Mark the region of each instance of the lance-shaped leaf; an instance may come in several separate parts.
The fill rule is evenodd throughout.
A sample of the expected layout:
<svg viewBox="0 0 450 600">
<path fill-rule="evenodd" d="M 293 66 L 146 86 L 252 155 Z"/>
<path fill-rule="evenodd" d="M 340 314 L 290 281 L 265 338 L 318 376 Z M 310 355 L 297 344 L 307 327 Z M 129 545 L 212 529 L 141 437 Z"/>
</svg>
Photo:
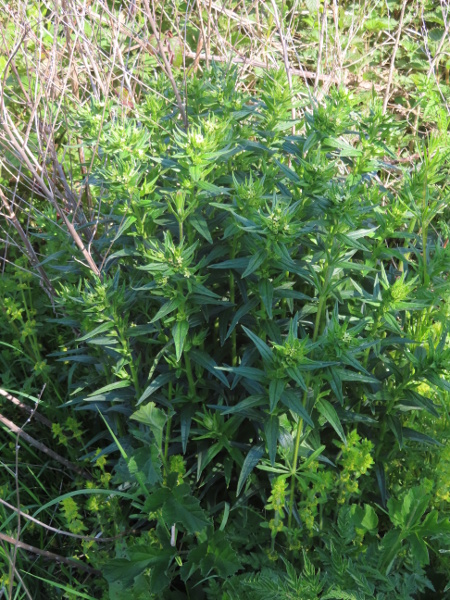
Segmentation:
<svg viewBox="0 0 450 600">
<path fill-rule="evenodd" d="M 241 326 L 249 338 L 253 341 L 264 362 L 268 362 L 269 363 L 273 362 L 273 356 L 272 351 L 266 343 L 260 338 L 250 330 L 244 326 Z"/>
<path fill-rule="evenodd" d="M 175 325 L 172 328 L 172 335 L 174 340 L 176 352 L 176 359 L 178 363 L 181 358 L 186 338 L 189 328 L 189 324 L 187 320 L 183 320 L 181 321 L 177 321 Z"/>
<path fill-rule="evenodd" d="M 321 398 L 317 400 L 315 405 L 318 411 L 330 424 L 345 444 L 347 443 L 345 434 L 343 428 L 336 411 L 332 404 L 325 399 Z"/>
<path fill-rule="evenodd" d="M 260 460 L 264 453 L 264 447 L 260 444 L 251 448 L 244 461 L 241 472 L 239 478 L 237 488 L 237 495 L 239 495 L 249 476 Z"/>
</svg>

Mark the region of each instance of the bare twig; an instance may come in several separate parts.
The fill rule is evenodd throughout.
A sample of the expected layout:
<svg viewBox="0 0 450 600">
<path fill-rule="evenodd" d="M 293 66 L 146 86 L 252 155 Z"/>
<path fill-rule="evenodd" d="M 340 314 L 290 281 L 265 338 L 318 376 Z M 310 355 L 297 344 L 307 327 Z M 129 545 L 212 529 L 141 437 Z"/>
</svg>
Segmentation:
<svg viewBox="0 0 450 600">
<path fill-rule="evenodd" d="M 33 413 L 34 419 L 40 422 L 47 427 L 51 429 L 52 423 L 45 417 L 39 413 L 33 410 L 33 409 L 22 402 L 5 390 L 0 387 L 0 395 L 1 395 L 18 407 L 22 410 L 30 414 Z"/>
<path fill-rule="evenodd" d="M 28 257 L 33 268 L 35 268 L 39 274 L 47 290 L 52 297 L 56 294 L 52 284 L 48 278 L 44 269 L 43 269 L 31 243 L 15 213 L 12 209 L 4 193 L 0 187 L 0 198 L 6 213 L 5 217 L 15 229 L 26 248 Z"/>
<path fill-rule="evenodd" d="M 111 537 L 98 537 L 86 536 L 62 530 L 59 529 L 46 524 L 32 516 L 20 510 L 18 512 L 16 507 L 10 504 L 1 498 L 0 499 L 0 503 L 10 509 L 20 513 L 21 517 L 25 519 L 33 522 L 45 529 L 54 533 L 65 536 L 85 541 L 104 542 L 102 543 L 115 541 L 127 535 L 126 531 L 125 533 L 119 535 Z"/>
<path fill-rule="evenodd" d="M 26 433 L 19 427 L 0 413 L 0 423 L 3 423 L 13 434 L 19 434 L 22 439 L 44 453 L 49 457 L 65 466 L 68 469 L 77 473 L 85 478 L 92 479 L 92 476 L 81 468 L 72 463 Z"/>
<path fill-rule="evenodd" d="M 146 12 L 146 15 L 157 43 L 159 54 L 164 64 L 166 74 L 170 82 L 174 92 L 179 110 L 186 130 L 188 129 L 188 121 L 186 112 L 177 86 L 173 74 L 171 66 L 168 60 L 164 49 L 149 5 L 148 0 L 143 0 Z"/>
<path fill-rule="evenodd" d="M 402 30 L 405 11 L 408 1 L 409 0 L 403 0 L 403 2 L 399 21 L 395 43 L 392 54 L 389 72 L 387 85 L 384 98 L 383 104 L 382 113 L 385 114 L 387 109 L 387 105 L 389 100 L 390 90 L 392 82 L 395 66 L 395 60 L 400 41 Z"/>
<path fill-rule="evenodd" d="M 321 65 L 322 61 L 323 46 L 325 34 L 325 28 L 327 16 L 328 0 L 324 0 L 323 9 L 322 20 L 319 15 L 320 32 L 319 37 L 319 45 L 317 63 L 317 69 L 315 81 L 314 86 L 314 94 L 317 95 L 318 86 L 320 78 Z"/>
<path fill-rule="evenodd" d="M 284 63 L 289 88 L 291 96 L 291 117 L 294 123 L 295 119 L 295 111 L 293 94 L 292 77 L 292 73 L 290 68 L 288 52 L 286 41 L 285 37 L 282 30 L 277 6 L 275 0 L 271 0 L 272 6 L 276 27 L 277 27 L 281 43 Z M 292 134 L 295 135 L 295 125 L 293 122 L 292 129 Z"/>
<path fill-rule="evenodd" d="M 48 560 L 59 562 L 78 569 L 88 573 L 100 576 L 102 572 L 81 562 L 71 559 L 62 556 L 33 546 L 15 539 L 12 537 L 0 532 L 0 539 L 19 548 L 42 557 Z"/>
</svg>

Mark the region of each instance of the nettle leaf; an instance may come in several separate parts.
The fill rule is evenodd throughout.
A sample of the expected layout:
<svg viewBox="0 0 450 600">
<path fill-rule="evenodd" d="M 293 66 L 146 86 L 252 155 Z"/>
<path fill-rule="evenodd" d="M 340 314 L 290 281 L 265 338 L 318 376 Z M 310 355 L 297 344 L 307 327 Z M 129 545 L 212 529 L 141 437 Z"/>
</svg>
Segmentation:
<svg viewBox="0 0 450 600">
<path fill-rule="evenodd" d="M 172 489 L 170 494 L 167 499 L 163 504 L 162 513 L 164 520 L 168 526 L 175 524 L 181 524 L 187 532 L 192 534 L 202 532 L 211 522 L 201 507 L 198 499 L 193 497 L 190 488 L 187 484 L 181 484 Z"/>
<path fill-rule="evenodd" d="M 145 405 L 140 407 L 140 409 L 131 415 L 131 418 L 140 422 L 148 426 L 153 434 L 157 443 L 158 448 L 162 449 L 162 439 L 164 426 L 167 420 L 167 416 L 161 409 L 157 408 L 154 402 L 150 402 Z"/>
<path fill-rule="evenodd" d="M 319 7 L 319 0 L 305 0 L 305 3 L 308 10 L 311 14 L 315 14 L 318 11 Z M 303 151 L 306 152 L 306 150 Z"/>
<path fill-rule="evenodd" d="M 251 448 L 244 461 L 240 474 L 238 482 L 236 494 L 239 496 L 248 478 L 262 457 L 264 453 L 264 447 L 260 444 Z"/>
<path fill-rule="evenodd" d="M 115 558 L 102 565 L 102 573 L 109 584 L 117 582 L 131 589 L 136 578 L 147 569 L 150 568 L 164 572 L 168 567 L 175 553 L 174 549 L 164 549 L 149 546 L 144 549 L 140 547 L 134 548 L 128 552 L 130 558 Z"/>
</svg>

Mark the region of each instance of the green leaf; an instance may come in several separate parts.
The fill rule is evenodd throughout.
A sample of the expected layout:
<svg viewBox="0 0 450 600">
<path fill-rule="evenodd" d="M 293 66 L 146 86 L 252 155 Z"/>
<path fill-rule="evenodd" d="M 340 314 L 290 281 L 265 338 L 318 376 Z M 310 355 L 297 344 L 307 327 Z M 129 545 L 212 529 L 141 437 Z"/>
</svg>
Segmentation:
<svg viewBox="0 0 450 600">
<path fill-rule="evenodd" d="M 429 555 L 427 545 L 417 532 L 414 532 L 406 538 L 410 545 L 413 556 L 419 563 L 421 566 L 429 564 Z"/>
<path fill-rule="evenodd" d="M 83 336 L 77 339 L 78 342 L 89 340 L 91 338 L 96 336 L 100 333 L 111 330 L 115 325 L 113 321 L 109 321 L 107 322 L 102 324 L 94 329 Z"/>
<path fill-rule="evenodd" d="M 283 393 L 281 397 L 281 401 L 286 406 L 292 411 L 298 415 L 312 428 L 314 428 L 314 423 L 302 403 L 302 401 L 299 393 L 291 390 L 286 389 Z"/>
<path fill-rule="evenodd" d="M 239 496 L 249 476 L 260 460 L 264 453 L 264 447 L 260 444 L 251 448 L 244 461 L 240 474 L 237 487 L 237 496 Z"/>
<path fill-rule="evenodd" d="M 265 382 L 267 376 L 265 372 L 261 370 L 256 368 L 243 366 L 237 367 L 217 367 L 217 369 L 225 370 L 235 374 L 238 377 L 242 377 L 259 382 Z"/>
<path fill-rule="evenodd" d="M 89 394 L 88 397 L 89 398 L 95 395 L 98 395 L 103 394 L 110 391 L 122 388 L 130 387 L 131 386 L 131 382 L 127 380 L 122 380 L 107 385 Z"/>
<path fill-rule="evenodd" d="M 187 334 L 189 330 L 189 324 L 187 320 L 177 321 L 175 325 L 172 328 L 172 335 L 174 340 L 176 352 L 176 359 L 178 363 L 181 358 Z"/>
<path fill-rule="evenodd" d="M 269 398 L 270 412 L 272 413 L 275 409 L 285 389 L 286 385 L 284 381 L 279 379 L 272 379 L 269 386 Z"/>
<path fill-rule="evenodd" d="M 150 402 L 145 405 L 140 407 L 140 409 L 132 414 L 130 418 L 138 421 L 148 426 L 153 434 L 157 443 L 158 448 L 162 449 L 162 441 L 163 431 L 167 418 L 166 414 L 161 409 L 157 408 L 154 402 Z"/>
<path fill-rule="evenodd" d="M 149 385 L 145 390 L 139 399 L 137 405 L 141 404 L 143 401 L 149 397 L 156 391 L 167 383 L 174 380 L 175 374 L 171 372 L 166 372 L 168 373 L 163 373 L 157 376 Z"/>
<path fill-rule="evenodd" d="M 110 560 L 102 566 L 102 574 L 109 583 L 119 582 L 127 587 L 132 587 L 135 579 L 139 575 L 145 570 L 151 567 L 159 569 L 166 570 L 175 552 L 173 549 L 162 549 L 158 547 L 151 547 L 150 545 L 145 549 L 135 550 L 130 553 L 130 559 L 124 558 L 115 558 Z"/>
<path fill-rule="evenodd" d="M 279 420 L 277 416 L 272 415 L 264 422 L 264 429 L 269 457 L 272 466 L 274 466 L 276 457 L 277 449 L 277 445 L 279 429 Z"/>
<path fill-rule="evenodd" d="M 189 351 L 189 355 L 193 362 L 194 362 L 202 367 L 207 370 L 216 377 L 229 389 L 230 385 L 227 379 L 223 373 L 217 368 L 217 364 L 215 360 L 205 352 L 197 349 L 192 349 Z"/>
<path fill-rule="evenodd" d="M 427 435 L 420 432 L 407 427 L 403 427 L 403 434 L 404 438 L 410 439 L 410 440 L 429 445 L 444 446 L 439 441 Z"/>
<path fill-rule="evenodd" d="M 161 319 L 180 307 L 183 301 L 181 298 L 177 297 L 165 303 L 157 312 L 155 316 L 151 319 L 150 323 L 153 323 Z"/>
<path fill-rule="evenodd" d="M 249 262 L 247 267 L 242 274 L 242 279 L 248 276 L 258 269 L 263 263 L 267 258 L 267 254 L 265 250 L 260 250 L 250 258 Z"/>
<path fill-rule="evenodd" d="M 259 281 L 258 286 L 259 293 L 260 295 L 269 319 L 273 319 L 273 314 L 272 309 L 274 290 L 272 282 L 268 279 L 264 278 Z"/>
<path fill-rule="evenodd" d="M 196 215 L 192 215 L 189 219 L 189 223 L 194 227 L 199 234 L 203 236 L 210 244 L 214 243 L 209 230 L 208 225 L 205 219 L 202 215 Z"/>
<path fill-rule="evenodd" d="M 249 338 L 253 341 L 264 362 L 268 362 L 269 363 L 273 362 L 273 356 L 272 351 L 266 343 L 250 330 L 246 326 L 241 326 Z"/>
<path fill-rule="evenodd" d="M 137 220 L 135 216 L 128 216 L 119 226 L 116 233 L 115 237 L 113 238 L 112 243 L 113 243 L 132 225 Z"/>
<path fill-rule="evenodd" d="M 199 500 L 193 497 L 190 488 L 187 484 L 181 484 L 172 489 L 170 495 L 164 504 L 162 510 L 163 517 L 167 525 L 177 524 L 181 524 L 188 533 L 194 534 L 202 531 L 211 523 L 200 506 Z"/>
<path fill-rule="evenodd" d="M 325 399 L 321 398 L 316 401 L 315 406 L 319 412 L 330 424 L 345 444 L 347 443 L 345 434 L 338 416 L 336 411 L 332 404 Z"/>
</svg>

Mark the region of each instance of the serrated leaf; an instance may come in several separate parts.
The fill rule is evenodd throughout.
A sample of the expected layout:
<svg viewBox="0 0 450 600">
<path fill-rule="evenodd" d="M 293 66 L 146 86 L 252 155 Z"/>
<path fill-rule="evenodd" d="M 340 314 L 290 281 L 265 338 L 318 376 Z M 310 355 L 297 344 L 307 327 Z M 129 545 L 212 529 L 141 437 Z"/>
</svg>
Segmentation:
<svg viewBox="0 0 450 600">
<path fill-rule="evenodd" d="M 167 418 L 166 414 L 161 409 L 157 408 L 154 402 L 150 402 L 145 405 L 140 407 L 138 411 L 134 412 L 131 416 L 131 418 L 140 422 L 148 426 L 153 434 L 157 443 L 158 448 L 162 449 L 162 441 L 163 431 Z"/>
<path fill-rule="evenodd" d="M 264 453 L 264 447 L 260 444 L 251 448 L 244 461 L 240 474 L 237 487 L 237 496 L 239 496 L 249 476 L 260 460 Z"/>
<path fill-rule="evenodd" d="M 172 489 L 168 498 L 164 503 L 162 510 L 163 517 L 167 525 L 172 526 L 172 524 L 181 524 L 188 533 L 194 534 L 202 531 L 211 523 L 202 508 L 198 499 L 192 496 L 191 490 L 187 484 L 181 484 Z"/>
<path fill-rule="evenodd" d="M 319 0 L 305 0 L 305 3 L 308 10 L 311 14 L 316 14 L 319 8 Z"/>
</svg>

